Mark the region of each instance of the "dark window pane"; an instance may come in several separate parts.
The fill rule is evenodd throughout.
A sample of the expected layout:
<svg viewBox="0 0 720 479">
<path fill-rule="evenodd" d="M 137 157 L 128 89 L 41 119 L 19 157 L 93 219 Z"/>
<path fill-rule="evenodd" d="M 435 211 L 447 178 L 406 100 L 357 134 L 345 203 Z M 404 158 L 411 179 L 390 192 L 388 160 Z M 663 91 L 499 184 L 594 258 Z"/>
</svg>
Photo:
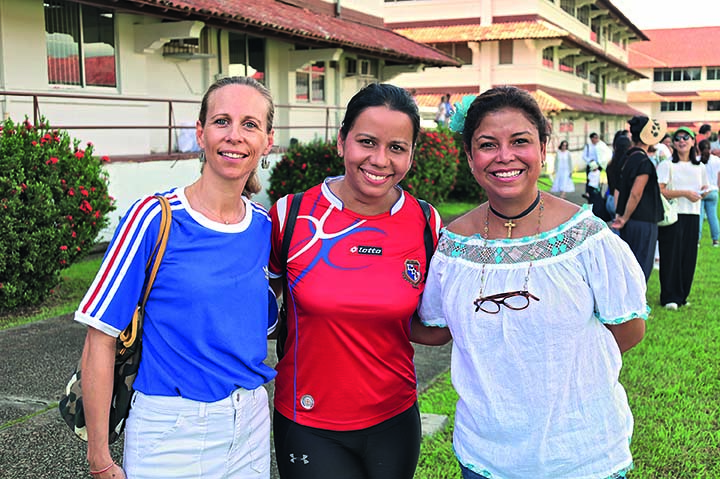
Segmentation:
<svg viewBox="0 0 720 479">
<path fill-rule="evenodd" d="M 84 5 L 82 9 L 83 44 L 86 84 L 94 86 L 116 86 L 114 22 L 114 16 L 112 11 Z"/>
<path fill-rule="evenodd" d="M 79 41 L 80 37 L 79 16 L 79 8 L 77 4 L 60 1 L 45 1 L 45 21 L 48 69 L 48 80 L 50 84 L 81 85 L 80 56 Z"/>
</svg>

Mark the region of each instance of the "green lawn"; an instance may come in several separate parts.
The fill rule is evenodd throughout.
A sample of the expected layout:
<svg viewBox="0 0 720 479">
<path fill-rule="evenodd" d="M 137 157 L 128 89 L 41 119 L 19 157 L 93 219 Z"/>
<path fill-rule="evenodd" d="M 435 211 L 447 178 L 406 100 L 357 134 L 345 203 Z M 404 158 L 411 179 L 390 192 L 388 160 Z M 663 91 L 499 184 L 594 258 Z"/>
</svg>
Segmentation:
<svg viewBox="0 0 720 479">
<path fill-rule="evenodd" d="M 720 275 L 716 269 L 720 261 L 720 249 L 709 246 L 709 233 L 706 224 L 692 291 L 689 299 L 692 305 L 677 311 L 668 311 L 659 306 L 659 285 L 657 271 L 653 272 L 648 287 L 648 302 L 652 309 L 644 341 L 624 355 L 621 381 L 627 392 L 635 420 L 632 448 L 636 469 L 628 475 L 630 479 L 668 479 L 672 478 L 715 479 L 720 478 L 720 339 Z M 451 435 L 452 425 L 446 430 L 424 441 L 416 479 L 459 478 L 459 471 L 452 452 Z M 420 397 L 421 412 L 450 415 L 452 421 L 456 396 L 449 379 L 449 374 L 444 374 Z"/>
</svg>

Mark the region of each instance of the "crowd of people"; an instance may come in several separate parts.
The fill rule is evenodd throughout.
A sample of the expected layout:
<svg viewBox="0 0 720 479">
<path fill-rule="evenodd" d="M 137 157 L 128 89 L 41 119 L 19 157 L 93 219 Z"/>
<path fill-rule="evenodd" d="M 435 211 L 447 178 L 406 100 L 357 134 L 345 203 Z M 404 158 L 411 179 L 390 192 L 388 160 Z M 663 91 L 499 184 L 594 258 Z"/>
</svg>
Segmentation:
<svg viewBox="0 0 720 479">
<path fill-rule="evenodd" d="M 665 124 L 647 117 L 633 117 L 608 147 L 595 132 L 581 154 L 587 166 L 586 196 L 606 210 L 607 219 L 563 199 L 572 190 L 572 161 L 566 140 L 558 145 L 552 194 L 538 190 L 552 131 L 537 102 L 521 88 L 495 87 L 452 108 L 444 95 L 435 120 L 460 132 L 471 173 L 488 199 L 445 227 L 435 209 L 398 186 L 411 167 L 421 123 L 417 105 L 406 89 L 373 82 L 350 99 L 336 142 L 345 173 L 279 199 L 268 211 L 249 198 L 260 190 L 256 167 L 274 143 L 272 94 L 261 84 L 246 77 L 229 77 L 216 81 L 204 95 L 195 130 L 203 164 L 197 182 L 162 193 L 173 207 L 168 246 L 146 306 L 142 359 L 127 424 L 122 465 L 114 463 L 108 445 L 108 419 L 116 338 L 129 322 L 145 282 L 145 268 L 160 226 L 160 208 L 154 196 L 141 197 L 126 213 L 111 241 L 97 277 L 74 316 L 88 328 L 82 359 L 90 473 L 97 478 L 270 478 L 271 423 L 279 473 L 282 479 L 413 479 L 420 452 L 421 433 L 412 342 L 437 346 L 452 341 L 451 377 L 458 395 L 453 442 L 463 479 L 503 477 L 624 478 L 633 467 L 631 448 L 633 417 L 619 376 L 623 354 L 643 339 L 647 315 L 646 286 L 659 243 L 661 304 L 670 310 L 688 306 L 703 214 L 708 217 L 713 245 L 718 246 L 717 204 L 720 175 L 719 145 L 683 126 L 667 136 Z M 275 337 L 282 320 L 284 353 L 273 370 L 265 364 L 268 337 Z M 661 195 L 675 203 L 677 222 L 659 228 L 663 213 Z M 272 422 L 264 384 L 276 379 Z M 609 194 L 601 195 L 600 171 L 607 172 Z M 277 298 L 285 303 L 278 316 Z"/>
<path fill-rule="evenodd" d="M 685 125 L 668 134 L 665 123 L 643 116 L 636 116 L 628 120 L 629 129 L 616 132 L 612 145 L 612 157 L 606 167 L 607 187 L 604 200 L 605 206 L 599 208 L 597 184 L 598 152 L 603 144 L 596 133 L 592 133 L 583 151 L 583 159 L 586 163 L 587 181 L 584 195 L 593 206 L 593 212 L 604 220 L 608 214 L 610 225 L 630 247 L 642 268 L 647 282 L 653 269 L 658 269 L 661 288 L 660 304 L 671 311 L 689 304 L 687 300 L 691 289 L 705 218 L 708 223 L 713 247 L 720 247 L 720 223 L 718 219 L 718 189 L 720 182 L 720 132 L 717 140 L 711 142 L 712 130 L 710 124 L 703 124 L 696 132 Z M 567 175 L 560 162 L 567 157 L 567 143 L 564 139 L 558 148 L 555 180 L 551 191 L 558 192 Z M 664 208 L 661 194 L 677 214 L 677 221 L 671 224 L 663 224 Z"/>
</svg>

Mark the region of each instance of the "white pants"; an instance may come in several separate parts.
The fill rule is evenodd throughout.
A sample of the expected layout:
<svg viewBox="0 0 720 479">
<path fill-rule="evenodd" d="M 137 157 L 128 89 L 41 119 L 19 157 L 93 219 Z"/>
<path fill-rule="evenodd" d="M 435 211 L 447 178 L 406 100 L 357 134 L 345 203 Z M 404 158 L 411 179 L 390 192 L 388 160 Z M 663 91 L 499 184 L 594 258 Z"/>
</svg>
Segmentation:
<svg viewBox="0 0 720 479">
<path fill-rule="evenodd" d="M 270 423 L 267 393 L 263 386 L 253 390 L 237 389 L 228 398 L 212 403 L 205 403 L 177 397 L 150 396 L 136 391 L 126 426 L 123 465 L 128 479 L 231 478 L 270 478 Z"/>
</svg>

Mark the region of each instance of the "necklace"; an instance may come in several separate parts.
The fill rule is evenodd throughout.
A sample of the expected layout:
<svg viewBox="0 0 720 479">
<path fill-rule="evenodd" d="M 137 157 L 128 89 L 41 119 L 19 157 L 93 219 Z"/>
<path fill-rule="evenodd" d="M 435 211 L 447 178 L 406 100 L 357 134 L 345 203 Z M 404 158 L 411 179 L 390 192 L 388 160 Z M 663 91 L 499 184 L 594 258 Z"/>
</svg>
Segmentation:
<svg viewBox="0 0 720 479">
<path fill-rule="evenodd" d="M 514 216 L 507 216 L 499 212 L 493 208 L 489 201 L 488 202 L 489 211 L 490 211 L 496 216 L 507 221 L 503 226 L 508 227 L 507 238 L 511 238 L 512 229 L 518 225 L 512 221 L 517 220 L 522 218 L 526 216 L 532 212 L 538 205 L 541 201 L 541 195 L 539 191 L 535 199 L 530 206 L 523 211 L 519 214 Z"/>
<path fill-rule="evenodd" d="M 532 209 L 539 204 L 539 212 L 536 232 L 536 236 L 540 234 L 541 223 L 544 211 L 544 200 L 541 196 L 539 191 L 536 201 L 532 204 L 530 209 Z M 483 248 L 487 248 L 487 243 L 489 239 L 489 213 L 491 209 L 489 202 L 488 203 L 489 209 L 486 211 L 483 234 Z M 484 261 L 481 271 L 480 286 L 478 299 L 475 301 L 481 301 L 485 298 L 484 293 L 486 264 Z M 533 259 L 530 260 L 524 279 L 523 292 L 527 293 L 528 289 L 530 273 L 533 265 Z M 528 209 L 519 216 L 520 217 L 527 215 Z"/>
<path fill-rule="evenodd" d="M 240 202 L 240 212 L 235 214 L 233 218 L 229 219 L 225 219 L 222 214 L 217 213 L 209 208 L 205 203 L 199 194 L 193 194 L 199 208 L 195 208 L 198 210 L 211 220 L 223 223 L 226 225 L 238 223 L 245 216 L 245 203 L 241 198 Z"/>
</svg>

